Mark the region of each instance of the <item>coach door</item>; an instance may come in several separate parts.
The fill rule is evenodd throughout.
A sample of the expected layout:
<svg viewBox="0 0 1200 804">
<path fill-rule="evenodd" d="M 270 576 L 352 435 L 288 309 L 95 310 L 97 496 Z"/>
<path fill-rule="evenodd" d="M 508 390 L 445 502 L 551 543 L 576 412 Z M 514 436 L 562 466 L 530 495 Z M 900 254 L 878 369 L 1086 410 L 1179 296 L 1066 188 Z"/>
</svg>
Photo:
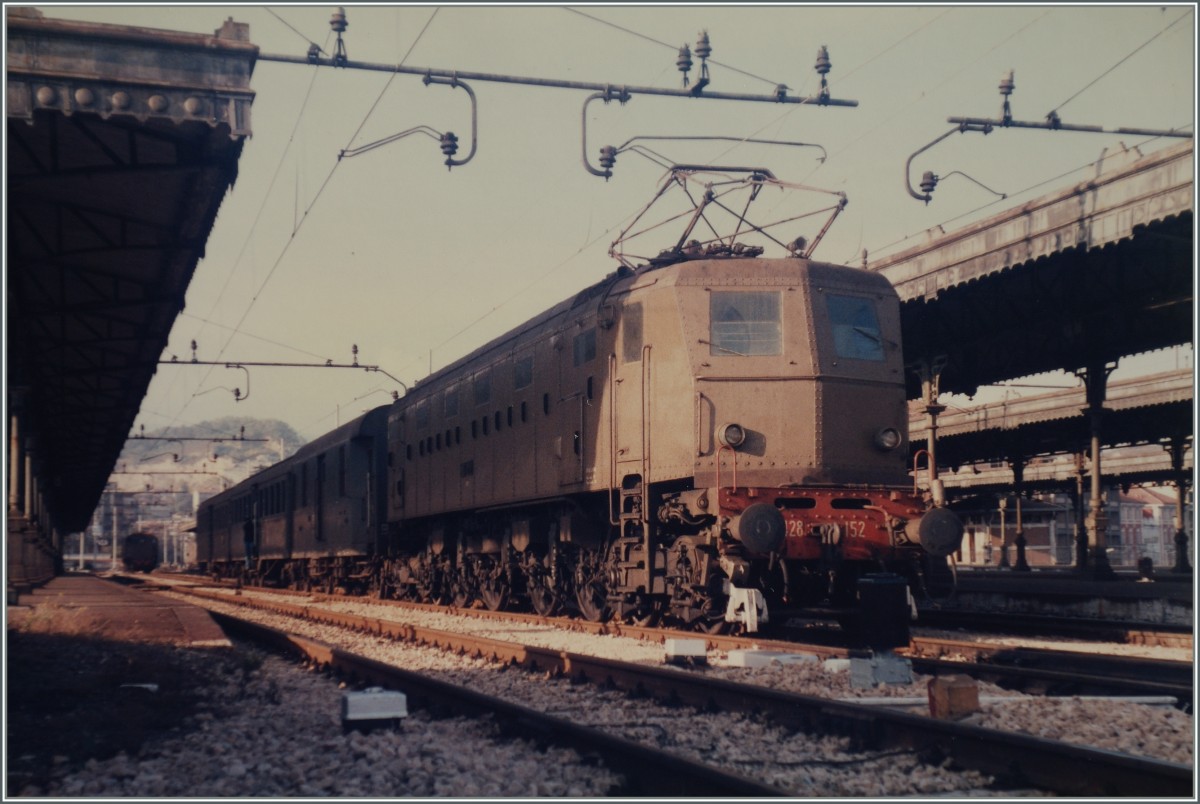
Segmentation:
<svg viewBox="0 0 1200 804">
<path fill-rule="evenodd" d="M 646 427 L 650 402 L 648 380 L 650 350 L 643 338 L 643 308 L 641 303 L 628 303 L 620 307 L 618 348 L 610 370 L 612 399 L 607 413 L 612 433 L 611 444 L 612 488 L 617 489 L 640 484 L 643 477 L 648 473 L 649 433 Z"/>
<path fill-rule="evenodd" d="M 595 418 L 591 406 L 596 403 L 598 377 L 603 365 L 597 358 L 597 328 L 593 318 L 569 326 L 563 333 L 563 347 L 560 357 L 561 374 L 559 412 L 559 430 L 556 439 L 556 453 L 560 460 L 560 485 L 573 485 L 591 481 L 587 467 L 595 467 L 596 436 L 588 421 Z"/>
</svg>

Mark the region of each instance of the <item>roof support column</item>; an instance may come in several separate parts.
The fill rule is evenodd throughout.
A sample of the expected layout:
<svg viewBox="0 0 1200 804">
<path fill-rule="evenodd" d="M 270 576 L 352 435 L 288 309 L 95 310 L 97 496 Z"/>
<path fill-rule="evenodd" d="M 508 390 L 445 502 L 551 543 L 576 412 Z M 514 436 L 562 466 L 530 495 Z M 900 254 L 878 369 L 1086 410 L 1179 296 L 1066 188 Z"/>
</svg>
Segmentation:
<svg viewBox="0 0 1200 804">
<path fill-rule="evenodd" d="M 1024 534 L 1022 512 L 1023 476 L 1025 465 L 1025 457 L 1021 455 L 1014 455 L 1011 459 L 1014 476 L 1014 489 L 1016 504 L 1015 508 L 1016 516 L 1016 526 L 1014 542 L 1016 546 L 1016 562 L 1013 567 L 1013 571 L 1030 571 L 1030 567 L 1027 561 L 1026 552 L 1026 539 Z"/>
<path fill-rule="evenodd" d="M 1088 562 L 1087 558 L 1088 544 L 1087 532 L 1084 523 L 1084 463 L 1086 455 L 1085 451 L 1081 450 L 1075 454 L 1075 487 L 1072 493 L 1076 551 L 1075 566 L 1077 571 L 1081 572 L 1086 569 Z"/>
<path fill-rule="evenodd" d="M 925 405 L 925 409 L 929 422 L 929 435 L 927 444 L 930 490 L 934 505 L 942 508 L 945 504 L 944 486 L 938 477 L 936 450 L 937 432 L 937 418 L 940 413 L 946 410 L 946 406 L 938 402 L 939 394 L 940 377 L 947 363 L 946 356 L 941 355 L 929 360 L 921 359 L 910 367 L 917 375 L 921 381 Z"/>
<path fill-rule="evenodd" d="M 1192 573 L 1192 568 L 1188 558 L 1188 535 L 1184 525 L 1184 514 L 1187 490 L 1190 485 L 1191 474 L 1183 469 L 1184 453 L 1192 439 L 1191 435 L 1176 435 L 1165 446 L 1171 457 L 1176 489 L 1176 509 L 1173 520 L 1175 530 L 1174 541 L 1176 550 L 1173 571 L 1179 573 Z"/>
<path fill-rule="evenodd" d="M 25 510 L 21 507 L 22 497 L 22 483 L 23 456 L 20 437 L 21 423 L 20 411 L 9 410 L 10 427 L 8 511 L 10 516 L 16 516 L 22 514 Z"/>
<path fill-rule="evenodd" d="M 1117 364 L 1113 363 L 1089 365 L 1081 375 L 1085 383 L 1088 406 L 1082 410 L 1090 418 L 1091 436 L 1091 486 L 1087 524 L 1092 555 L 1092 577 L 1097 580 L 1107 580 L 1115 578 L 1115 574 L 1108 560 L 1107 551 L 1107 529 L 1108 519 L 1101 493 L 1102 466 L 1101 457 L 1102 429 L 1104 414 L 1110 411 L 1104 407 L 1107 379 Z"/>
</svg>

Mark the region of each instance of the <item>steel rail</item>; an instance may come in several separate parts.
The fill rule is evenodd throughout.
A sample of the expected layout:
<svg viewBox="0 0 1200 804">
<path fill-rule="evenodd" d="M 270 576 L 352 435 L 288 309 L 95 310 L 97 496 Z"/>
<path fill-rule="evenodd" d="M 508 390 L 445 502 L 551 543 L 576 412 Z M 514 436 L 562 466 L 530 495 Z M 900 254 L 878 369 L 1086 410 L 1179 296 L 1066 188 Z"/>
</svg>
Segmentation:
<svg viewBox="0 0 1200 804">
<path fill-rule="evenodd" d="M 1010 633 L 1071 636 L 1107 640 L 1117 638 L 1127 643 L 1192 649 L 1194 642 L 1192 626 L 1130 622 L 1050 615 L 978 611 L 966 609 L 922 609 L 919 615 L 924 625 L 943 627 L 968 625 L 975 630 L 993 629 Z"/>
<path fill-rule="evenodd" d="M 1071 796 L 1190 796 L 1194 784 L 1191 766 L 910 714 L 708 678 L 698 674 L 655 668 L 426 628 L 284 602 L 248 599 L 232 600 L 228 595 L 198 591 L 188 592 L 199 597 L 286 614 L 357 631 L 406 640 L 503 662 L 648 695 L 670 703 L 745 712 L 758 712 L 782 727 L 813 733 L 848 734 L 859 747 L 872 748 L 897 746 L 951 759 L 961 765 L 1023 784 Z"/>
<path fill-rule="evenodd" d="M 213 618 L 228 631 L 288 653 L 297 653 L 332 671 L 366 685 L 379 685 L 403 691 L 411 704 L 437 711 L 446 710 L 471 717 L 493 717 L 507 734 L 519 734 L 536 741 L 571 747 L 583 755 L 598 754 L 606 766 L 624 777 L 626 786 L 621 795 L 689 797 L 702 796 L 742 797 L 785 797 L 787 792 L 744 776 L 727 772 L 555 716 L 402 669 L 313 640 L 216 612 Z"/>
</svg>

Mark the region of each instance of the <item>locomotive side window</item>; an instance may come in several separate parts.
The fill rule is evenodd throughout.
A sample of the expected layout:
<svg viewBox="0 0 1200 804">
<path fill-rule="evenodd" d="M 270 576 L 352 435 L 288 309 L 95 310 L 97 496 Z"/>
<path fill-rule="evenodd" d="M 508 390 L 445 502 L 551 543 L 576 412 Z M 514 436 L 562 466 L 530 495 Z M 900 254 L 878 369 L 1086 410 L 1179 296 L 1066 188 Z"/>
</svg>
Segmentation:
<svg viewBox="0 0 1200 804">
<path fill-rule="evenodd" d="M 533 356 L 529 355 L 518 359 L 514 363 L 514 390 L 520 390 L 532 384 L 533 376 Z"/>
<path fill-rule="evenodd" d="M 456 385 L 450 387 L 446 392 L 444 406 L 444 417 L 449 418 L 457 415 L 459 407 L 458 388 Z"/>
<path fill-rule="evenodd" d="M 415 413 L 415 422 L 418 429 L 423 429 L 429 426 L 429 406 L 427 401 L 422 401 L 416 406 Z"/>
<path fill-rule="evenodd" d="M 478 405 L 486 404 L 490 399 L 491 384 L 490 381 L 490 374 L 485 371 L 480 373 L 474 378 L 473 387 L 475 404 Z"/>
<path fill-rule="evenodd" d="M 596 332 L 594 327 L 576 335 L 573 342 L 573 362 L 574 366 L 579 366 L 595 358 L 596 354 Z"/>
<path fill-rule="evenodd" d="M 710 354 L 716 356 L 747 356 L 778 355 L 782 353 L 781 309 L 779 292 L 735 292 L 715 291 L 710 294 Z"/>
<path fill-rule="evenodd" d="M 626 304 L 622 309 L 622 345 L 623 361 L 627 363 L 641 361 L 643 341 L 643 309 L 641 303 Z"/>
<path fill-rule="evenodd" d="M 835 295 L 827 295 L 827 306 L 833 331 L 834 346 L 838 357 L 843 358 L 876 361 L 884 361 L 883 341 L 874 304 L 870 299 Z"/>
</svg>

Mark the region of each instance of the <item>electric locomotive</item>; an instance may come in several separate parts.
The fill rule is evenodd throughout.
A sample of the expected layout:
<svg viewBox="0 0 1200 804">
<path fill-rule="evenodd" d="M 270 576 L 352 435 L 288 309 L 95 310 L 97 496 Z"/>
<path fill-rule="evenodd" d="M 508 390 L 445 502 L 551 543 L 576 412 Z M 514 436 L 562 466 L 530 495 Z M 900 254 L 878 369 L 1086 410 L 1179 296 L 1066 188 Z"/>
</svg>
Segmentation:
<svg viewBox="0 0 1200 804">
<path fill-rule="evenodd" d="M 751 632 L 782 607 L 857 611 L 859 579 L 878 572 L 897 573 L 920 595 L 962 542 L 958 516 L 917 493 L 906 470 L 907 411 L 898 297 L 886 278 L 863 270 L 814 261 L 810 254 L 845 203 L 844 195 L 811 246 L 801 236 L 785 247 L 790 257 L 762 258 L 763 248 L 718 237 L 705 243 L 689 239 L 698 223 L 732 207 L 718 200 L 738 182 L 721 178 L 690 198 L 697 206 L 676 246 L 638 264 L 625 257 L 625 232 L 610 252 L 623 264 L 613 274 L 422 381 L 390 406 L 377 408 L 203 504 L 197 516 L 198 559 L 215 574 L 239 575 L 258 582 L 497 609 L 525 605 L 546 616 L 569 609 L 591 620 L 616 617 L 716 631 L 732 626 Z M 785 186 L 764 169 L 748 169 L 751 200 L 766 186 Z M 683 186 L 703 169 L 676 166 L 667 181 Z M 767 227 L 748 224 L 741 212 L 735 232 L 768 236 Z"/>
<path fill-rule="evenodd" d="M 154 570 L 159 564 L 159 540 L 155 535 L 144 533 L 131 533 L 124 538 L 122 546 L 122 559 L 125 569 L 130 572 L 141 572 L 148 573 Z"/>
<path fill-rule="evenodd" d="M 752 631 L 776 606 L 854 607 L 858 577 L 880 571 L 900 572 L 919 586 L 929 559 L 942 560 L 958 548 L 962 530 L 955 515 L 914 495 L 906 469 L 906 410 L 898 299 L 887 278 L 864 271 L 797 258 L 767 259 L 701 254 L 671 263 L 620 271 L 422 382 L 389 410 L 388 516 L 393 540 L 381 581 L 387 593 L 462 606 L 476 600 L 498 609 L 520 597 L 543 615 L 570 608 L 593 620 L 611 616 L 668 621 L 714 631 L 733 621 Z"/>
</svg>

